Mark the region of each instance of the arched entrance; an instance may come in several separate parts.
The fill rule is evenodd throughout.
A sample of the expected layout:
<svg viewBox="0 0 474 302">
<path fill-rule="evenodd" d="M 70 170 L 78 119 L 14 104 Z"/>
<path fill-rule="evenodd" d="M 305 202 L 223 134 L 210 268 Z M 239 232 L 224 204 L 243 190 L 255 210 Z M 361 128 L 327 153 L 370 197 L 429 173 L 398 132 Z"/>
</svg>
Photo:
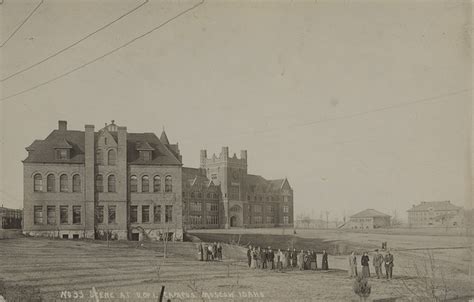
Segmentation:
<svg viewBox="0 0 474 302">
<path fill-rule="evenodd" d="M 238 218 L 235 216 L 231 216 L 230 221 L 230 227 L 234 227 L 238 226 Z"/>
</svg>

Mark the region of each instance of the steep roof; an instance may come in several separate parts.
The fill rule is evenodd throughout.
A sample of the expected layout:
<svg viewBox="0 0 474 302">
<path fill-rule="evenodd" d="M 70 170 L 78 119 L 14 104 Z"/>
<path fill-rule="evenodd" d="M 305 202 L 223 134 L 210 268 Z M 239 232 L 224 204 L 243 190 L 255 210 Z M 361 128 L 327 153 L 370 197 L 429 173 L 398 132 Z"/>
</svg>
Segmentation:
<svg viewBox="0 0 474 302">
<path fill-rule="evenodd" d="M 54 130 L 43 140 L 35 140 L 31 145 L 26 148 L 29 152 L 28 157 L 22 162 L 27 163 L 78 163 L 80 164 L 85 162 L 85 132 L 72 130 Z M 181 165 L 180 159 L 160 141 L 154 133 L 127 133 L 127 161 L 129 164 L 158 165 Z M 70 149 L 70 159 L 66 160 L 62 160 L 56 159 L 55 148 L 66 148 Z M 136 146 L 143 148 L 153 150 L 151 161 L 144 161 L 139 158 L 139 153 Z M 117 139 L 117 133 L 110 132 L 114 139 Z M 95 131 L 95 141 L 100 134 Z"/>
<path fill-rule="evenodd" d="M 458 210 L 461 208 L 450 203 L 450 201 L 433 201 L 431 202 L 422 202 L 418 205 L 414 206 L 410 209 L 409 208 L 408 212 L 415 211 L 428 211 L 431 209 L 435 211 L 443 211 Z"/>
<path fill-rule="evenodd" d="M 282 179 L 268 180 L 263 177 L 259 175 L 257 175 L 247 174 L 245 180 L 246 184 L 248 185 L 251 192 L 254 191 L 273 192 L 277 192 L 281 190 L 286 180 L 287 179 Z"/>
<path fill-rule="evenodd" d="M 46 139 L 41 141 L 37 140 L 26 149 L 30 151 L 28 157 L 22 162 L 29 163 L 84 163 L 84 132 L 80 131 L 66 130 L 68 131 L 53 130 Z M 65 161 L 57 159 L 54 150 L 59 147 L 66 147 L 70 149 L 70 159 Z"/>
<path fill-rule="evenodd" d="M 144 165 L 181 165 L 181 163 L 176 157 L 158 138 L 154 133 L 127 133 L 127 160 L 129 164 Z M 146 144 L 155 150 L 152 154 L 152 159 L 149 161 L 145 161 L 140 158 L 137 148 L 137 144 L 143 145 L 144 143 L 148 143 Z"/>
<path fill-rule="evenodd" d="M 164 144 L 169 145 L 170 143 L 167 136 L 165 131 L 163 130 L 160 137 L 160 141 Z"/>
<path fill-rule="evenodd" d="M 390 215 L 388 215 L 373 209 L 367 209 L 363 211 L 362 211 L 351 216 L 349 217 L 352 218 L 365 218 L 382 217 L 390 217 Z"/>
<path fill-rule="evenodd" d="M 182 170 L 183 189 L 189 189 L 194 186 L 200 188 L 209 187 L 213 185 L 213 182 L 204 175 L 200 169 L 196 168 L 183 167 Z"/>
</svg>

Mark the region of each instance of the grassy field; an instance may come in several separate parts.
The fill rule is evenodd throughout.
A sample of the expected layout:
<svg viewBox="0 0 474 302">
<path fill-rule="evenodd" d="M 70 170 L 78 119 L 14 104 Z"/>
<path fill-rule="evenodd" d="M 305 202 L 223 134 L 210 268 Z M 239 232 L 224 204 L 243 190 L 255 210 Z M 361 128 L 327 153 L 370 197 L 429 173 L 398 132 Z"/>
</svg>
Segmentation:
<svg viewBox="0 0 474 302">
<path fill-rule="evenodd" d="M 330 253 L 329 262 L 331 270 L 327 271 L 303 271 L 291 270 L 280 273 L 266 270 L 251 270 L 246 265 L 245 249 L 231 245 L 224 246 L 224 262 L 201 262 L 196 260 L 196 242 L 169 243 L 167 259 L 163 258 L 164 243 L 148 242 L 139 245 L 135 242 L 111 242 L 109 247 L 103 241 L 82 241 L 23 238 L 0 240 L 0 293 L 10 301 L 158 301 L 161 286 L 165 286 L 166 297 L 173 301 L 338 301 L 358 301 L 352 290 L 353 280 L 347 276 L 346 255 L 337 255 L 330 248 L 343 244 L 344 249 L 352 248 L 369 249 L 376 247 L 379 239 L 361 234 L 334 234 L 311 232 L 298 232 L 296 237 L 278 230 L 261 230 L 234 231 L 193 232 L 193 235 L 211 241 L 237 241 L 240 236 L 241 244 L 250 241 L 275 246 L 293 244 L 298 247 L 312 247 L 318 251 L 325 247 Z M 408 301 L 422 294 L 429 286 L 428 278 L 419 275 L 419 270 L 414 270 L 413 264 L 425 267 L 427 257 L 422 250 L 406 250 L 407 247 L 424 246 L 427 242 L 434 241 L 431 246 L 442 245 L 454 247 L 458 242 L 454 238 L 434 239 L 424 236 L 423 241 L 419 238 L 388 238 L 389 246 L 394 248 L 395 262 L 394 279 L 390 281 L 371 278 L 372 292 L 371 297 L 372 301 Z M 449 259 L 439 260 L 437 250 L 434 255 L 437 267 L 445 274 L 444 282 L 439 284 L 440 278 L 435 278 L 438 286 L 445 284 L 448 289 L 448 297 L 456 301 L 467 301 L 474 293 L 468 277 L 468 267 L 460 260 Z"/>
</svg>

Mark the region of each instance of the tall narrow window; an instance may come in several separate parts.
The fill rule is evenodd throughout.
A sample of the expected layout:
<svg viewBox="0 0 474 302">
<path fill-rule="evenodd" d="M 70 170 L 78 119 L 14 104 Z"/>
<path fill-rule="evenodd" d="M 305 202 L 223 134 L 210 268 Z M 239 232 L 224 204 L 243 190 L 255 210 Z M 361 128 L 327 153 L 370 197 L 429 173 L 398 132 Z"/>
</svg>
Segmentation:
<svg viewBox="0 0 474 302">
<path fill-rule="evenodd" d="M 109 175 L 108 178 L 108 192 L 116 192 L 116 180 L 115 175 Z"/>
<path fill-rule="evenodd" d="M 108 206 L 108 222 L 109 224 L 113 224 L 116 223 L 116 206 Z"/>
<path fill-rule="evenodd" d="M 54 192 L 55 190 L 55 176 L 53 174 L 49 174 L 47 177 L 47 192 Z"/>
<path fill-rule="evenodd" d="M 165 178 L 165 192 L 172 192 L 172 177 L 171 175 L 167 175 Z"/>
<path fill-rule="evenodd" d="M 134 205 L 132 206 L 130 206 L 130 223 L 136 223 L 138 219 L 138 206 Z"/>
<path fill-rule="evenodd" d="M 80 192 L 81 190 L 81 180 L 80 175 L 77 174 L 73 176 L 73 192 Z"/>
<path fill-rule="evenodd" d="M 47 206 L 47 224 L 51 225 L 55 225 L 56 223 L 56 210 L 55 206 Z"/>
<path fill-rule="evenodd" d="M 104 223 L 104 206 L 97 206 L 96 209 L 95 214 L 96 222 L 100 224 Z"/>
<path fill-rule="evenodd" d="M 73 224 L 80 224 L 81 222 L 81 206 L 74 206 L 72 207 L 73 211 Z"/>
<path fill-rule="evenodd" d="M 96 177 L 96 191 L 99 192 L 103 192 L 103 176 L 99 174 Z"/>
<path fill-rule="evenodd" d="M 40 174 L 35 174 L 34 177 L 34 190 L 35 192 L 39 192 L 43 191 L 43 186 L 42 175 Z"/>
<path fill-rule="evenodd" d="M 60 223 L 63 224 L 68 224 L 68 214 L 69 207 L 67 206 L 60 206 Z"/>
<path fill-rule="evenodd" d="M 161 205 L 155 205 L 154 208 L 154 223 L 161 223 Z"/>
<path fill-rule="evenodd" d="M 147 223 L 151 220 L 149 218 L 150 210 L 150 206 L 148 205 L 143 205 L 142 208 L 142 223 Z"/>
<path fill-rule="evenodd" d="M 161 177 L 157 175 L 156 175 L 153 180 L 153 184 L 154 192 L 160 192 L 161 190 Z"/>
<path fill-rule="evenodd" d="M 34 224 L 43 224 L 43 207 L 41 206 L 34 206 Z"/>
<path fill-rule="evenodd" d="M 173 206 L 171 205 L 166 205 L 165 212 L 165 221 L 166 223 L 171 222 L 172 222 L 172 212 Z"/>
<path fill-rule="evenodd" d="M 116 151 L 113 149 L 112 149 L 108 151 L 108 165 L 115 165 L 116 163 Z"/>
<path fill-rule="evenodd" d="M 62 174 L 60 177 L 60 192 L 68 192 L 68 176 L 66 174 Z"/>
<path fill-rule="evenodd" d="M 149 177 L 145 175 L 145 176 L 142 177 L 142 190 L 140 191 L 145 192 L 149 192 Z"/>
<path fill-rule="evenodd" d="M 96 152 L 96 162 L 98 165 L 102 165 L 103 163 L 103 153 L 101 149 L 97 149 Z"/>
<path fill-rule="evenodd" d="M 133 174 L 130 178 L 130 192 L 137 192 L 137 177 L 134 175 Z"/>
</svg>

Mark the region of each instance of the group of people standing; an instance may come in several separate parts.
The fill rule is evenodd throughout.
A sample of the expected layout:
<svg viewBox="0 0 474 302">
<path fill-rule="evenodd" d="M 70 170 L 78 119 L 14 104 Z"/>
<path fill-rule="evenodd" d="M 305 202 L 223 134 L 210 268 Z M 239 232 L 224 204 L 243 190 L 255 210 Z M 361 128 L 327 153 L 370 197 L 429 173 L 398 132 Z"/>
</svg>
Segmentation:
<svg viewBox="0 0 474 302">
<path fill-rule="evenodd" d="M 392 278 L 392 274 L 394 263 L 394 258 L 390 251 L 389 251 L 383 256 L 377 248 L 374 255 L 372 263 L 375 269 L 375 272 L 378 279 L 383 278 L 382 266 L 386 267 L 385 268 L 385 276 L 387 280 Z M 369 264 L 370 260 L 368 252 L 364 252 L 361 258 L 361 262 L 362 270 L 361 275 L 366 278 L 370 277 L 370 271 Z M 353 250 L 349 257 L 349 273 L 350 277 L 354 277 L 358 276 L 357 267 L 357 258 Z"/>
<path fill-rule="evenodd" d="M 213 261 L 222 260 L 222 245 L 223 244 L 214 242 L 215 243 L 203 244 L 201 241 L 198 246 L 198 257 L 199 261 Z"/>
<path fill-rule="evenodd" d="M 265 248 L 248 246 L 247 254 L 248 264 L 249 268 L 258 269 L 284 270 L 287 269 L 312 270 L 318 269 L 317 260 L 317 253 L 313 250 L 308 250 L 306 251 L 302 250 L 298 252 L 295 247 L 293 250 L 288 249 L 283 251 L 280 249 L 274 251 L 271 247 Z M 321 268 L 324 270 L 328 270 L 328 255 L 324 249 L 322 256 Z"/>
</svg>

